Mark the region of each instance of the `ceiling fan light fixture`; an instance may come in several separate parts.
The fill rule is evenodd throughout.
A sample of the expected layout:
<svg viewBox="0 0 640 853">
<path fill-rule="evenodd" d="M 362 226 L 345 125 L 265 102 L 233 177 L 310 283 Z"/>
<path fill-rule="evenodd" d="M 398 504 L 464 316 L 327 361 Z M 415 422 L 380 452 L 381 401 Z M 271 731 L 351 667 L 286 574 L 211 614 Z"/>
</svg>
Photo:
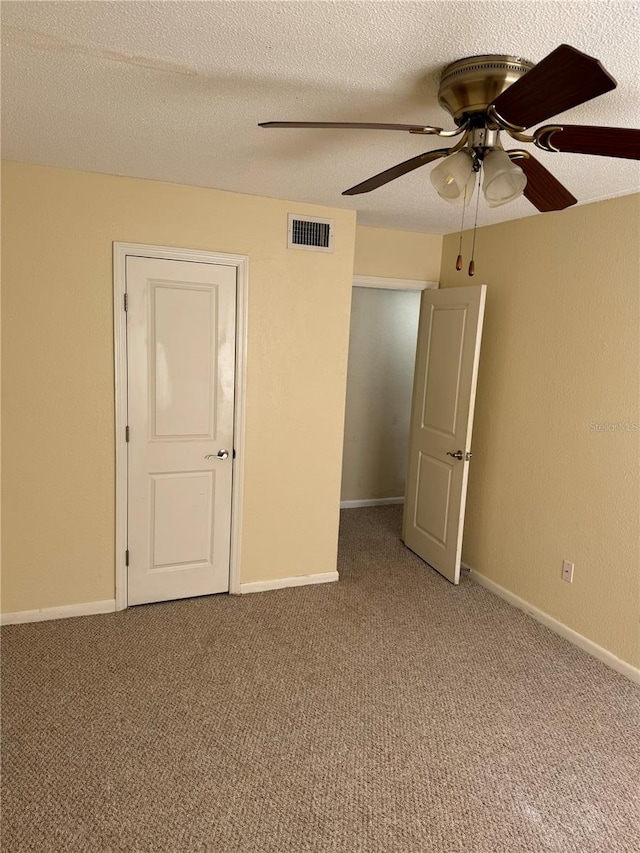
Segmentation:
<svg viewBox="0 0 640 853">
<path fill-rule="evenodd" d="M 485 155 L 483 161 L 483 193 L 489 207 L 494 208 L 510 202 L 522 195 L 527 183 L 526 175 L 518 166 L 513 163 L 506 152 L 500 149 L 494 149 Z"/>
<path fill-rule="evenodd" d="M 463 149 L 444 158 L 441 163 L 432 170 L 430 176 L 431 182 L 441 198 L 455 205 L 461 206 L 469 204 L 473 195 L 476 181 L 476 175 L 474 171 L 474 158 L 471 153 Z"/>
<path fill-rule="evenodd" d="M 345 197 L 370 192 L 440 158 L 445 158 L 431 173 L 431 180 L 440 197 L 452 204 L 464 207 L 472 200 L 476 181 L 475 173 L 484 165 L 485 176 L 483 190 L 489 208 L 503 205 L 523 195 L 540 212 L 559 211 L 577 203 L 577 199 L 527 151 L 510 151 L 511 155 L 518 158 L 518 166 L 511 162 L 499 143 L 499 134 L 505 132 L 514 139 L 552 153 L 563 152 L 640 160 L 640 129 L 576 125 L 544 125 L 531 132 L 531 128 L 614 89 L 617 83 L 598 60 L 567 44 L 562 44 L 536 64 L 515 56 L 499 54 L 469 56 L 452 63 L 443 70 L 438 91 L 438 101 L 453 117 L 457 129 L 449 130 L 433 126 L 368 122 L 261 122 L 262 127 L 390 130 L 449 138 L 460 137 L 460 141 L 451 148 L 433 149 L 403 161 L 343 191 Z"/>
</svg>

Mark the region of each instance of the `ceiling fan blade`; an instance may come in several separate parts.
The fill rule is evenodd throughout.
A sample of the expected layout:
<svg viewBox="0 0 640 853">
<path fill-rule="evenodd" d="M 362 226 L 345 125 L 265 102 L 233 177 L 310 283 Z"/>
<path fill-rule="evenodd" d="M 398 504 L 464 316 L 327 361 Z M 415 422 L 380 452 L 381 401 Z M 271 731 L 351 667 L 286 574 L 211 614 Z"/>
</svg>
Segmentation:
<svg viewBox="0 0 640 853">
<path fill-rule="evenodd" d="M 447 155 L 450 149 L 439 149 L 426 152 L 394 166 L 344 191 L 341 195 L 353 195 L 369 192 L 397 178 L 434 160 L 438 159 Z"/>
<path fill-rule="evenodd" d="M 523 128 L 530 127 L 615 88 L 616 82 L 599 61 L 566 44 L 562 44 L 498 96 L 493 105 L 498 115 L 512 125 Z"/>
<path fill-rule="evenodd" d="M 515 164 L 519 166 L 527 177 L 527 183 L 524 192 L 525 197 L 541 212 L 548 212 L 564 209 L 577 203 L 577 199 L 536 159 L 530 155 L 526 158 L 522 157 L 514 160 Z"/>
<path fill-rule="evenodd" d="M 548 143 L 553 147 L 563 152 L 595 155 L 640 160 L 640 129 L 616 128 L 594 126 L 564 125 L 558 130 L 548 130 L 544 127 L 536 131 L 536 137 L 544 138 L 544 145 Z"/>
<path fill-rule="evenodd" d="M 414 132 L 424 131 L 426 128 L 422 125 L 396 124 L 390 123 L 371 123 L 349 122 L 286 122 L 274 121 L 261 123 L 257 126 L 269 128 L 309 128 L 332 129 L 362 129 L 385 130 L 392 130 Z"/>
</svg>

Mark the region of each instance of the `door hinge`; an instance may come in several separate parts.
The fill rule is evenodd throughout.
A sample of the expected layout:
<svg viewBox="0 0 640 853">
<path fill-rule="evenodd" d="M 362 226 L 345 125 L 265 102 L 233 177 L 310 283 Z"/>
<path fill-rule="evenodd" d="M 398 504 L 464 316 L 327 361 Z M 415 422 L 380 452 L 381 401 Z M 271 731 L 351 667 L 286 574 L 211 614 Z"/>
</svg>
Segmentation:
<svg viewBox="0 0 640 853">
<path fill-rule="evenodd" d="M 128 443 L 130 440 L 130 427 L 127 425 L 125 428 L 125 441 Z"/>
<path fill-rule="evenodd" d="M 128 295 L 126 292 L 124 295 L 124 310 L 127 311 L 128 309 Z"/>
<path fill-rule="evenodd" d="M 129 565 L 129 551 L 128 548 L 125 552 L 125 564 L 127 568 Z"/>
<path fill-rule="evenodd" d="M 235 447 L 232 451 L 232 459 L 234 459 L 236 458 L 236 454 Z"/>
</svg>

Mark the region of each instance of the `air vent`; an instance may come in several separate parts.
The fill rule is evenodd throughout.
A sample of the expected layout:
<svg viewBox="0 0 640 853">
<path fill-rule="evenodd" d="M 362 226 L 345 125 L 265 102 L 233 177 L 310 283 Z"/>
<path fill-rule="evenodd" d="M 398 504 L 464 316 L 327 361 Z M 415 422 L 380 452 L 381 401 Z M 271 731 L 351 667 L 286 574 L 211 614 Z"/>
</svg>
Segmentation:
<svg viewBox="0 0 640 853">
<path fill-rule="evenodd" d="M 288 248 L 302 249 L 315 251 L 328 252 L 333 252 L 333 220 L 310 217 L 293 214 L 289 214 L 288 221 Z"/>
</svg>

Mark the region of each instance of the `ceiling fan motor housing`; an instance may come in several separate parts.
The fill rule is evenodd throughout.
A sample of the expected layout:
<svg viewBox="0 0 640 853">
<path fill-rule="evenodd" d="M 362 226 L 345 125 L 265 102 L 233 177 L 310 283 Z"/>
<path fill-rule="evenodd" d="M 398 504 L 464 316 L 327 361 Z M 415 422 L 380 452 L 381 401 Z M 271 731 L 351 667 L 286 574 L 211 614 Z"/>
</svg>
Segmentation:
<svg viewBox="0 0 640 853">
<path fill-rule="evenodd" d="M 459 125 L 468 120 L 473 123 L 474 118 L 485 117 L 487 108 L 496 100 L 498 96 L 534 67 L 534 63 L 519 57 L 504 55 L 480 55 L 461 59 L 447 66 L 442 73 L 438 94 L 438 99 L 441 106 L 451 114 L 455 123 Z"/>
</svg>

